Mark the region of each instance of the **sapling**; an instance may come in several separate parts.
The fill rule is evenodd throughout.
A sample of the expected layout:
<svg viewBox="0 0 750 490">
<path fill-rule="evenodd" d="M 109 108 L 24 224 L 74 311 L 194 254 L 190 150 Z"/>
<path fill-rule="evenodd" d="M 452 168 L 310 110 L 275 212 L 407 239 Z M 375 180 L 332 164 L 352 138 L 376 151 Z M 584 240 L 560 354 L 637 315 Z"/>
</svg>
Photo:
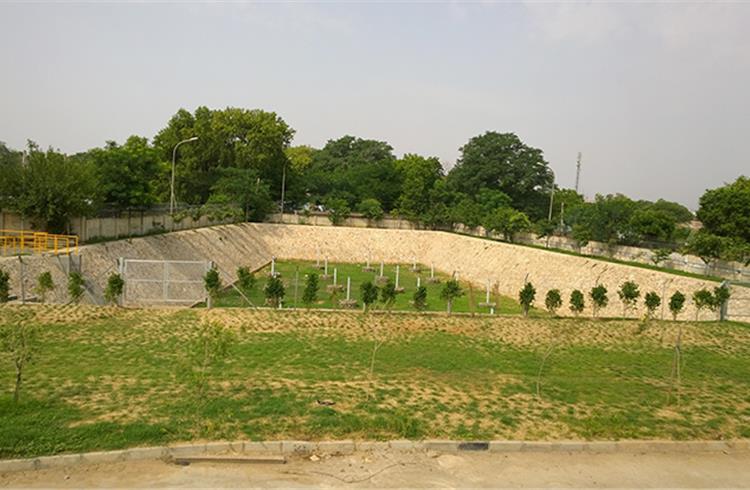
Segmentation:
<svg viewBox="0 0 750 490">
<path fill-rule="evenodd" d="M 6 354 L 13 364 L 15 369 L 14 402 L 18 402 L 25 368 L 28 363 L 32 361 L 38 349 L 37 336 L 37 330 L 22 319 L 15 319 L 8 323 L 0 324 L 0 347 L 3 353 Z"/>
<path fill-rule="evenodd" d="M 238 277 L 237 285 L 242 292 L 247 296 L 251 295 L 255 287 L 256 283 L 256 278 L 254 274 L 246 267 L 237 267 L 237 279 Z"/>
<path fill-rule="evenodd" d="M 363 312 L 366 313 L 368 312 L 372 304 L 376 302 L 379 295 L 379 288 L 369 281 L 366 281 L 360 285 L 361 298 L 363 305 Z"/>
<path fill-rule="evenodd" d="M 719 319 L 723 321 L 723 310 L 726 303 L 729 299 L 731 294 L 729 288 L 724 285 L 720 285 L 722 286 L 715 287 L 713 292 L 714 302 L 714 310 L 718 310 L 719 314 Z"/>
<path fill-rule="evenodd" d="M 445 300 L 447 305 L 447 313 L 450 315 L 452 311 L 452 305 L 454 300 L 462 295 L 463 291 L 458 281 L 454 279 L 449 279 L 444 285 L 441 291 L 440 295 L 441 299 Z"/>
<path fill-rule="evenodd" d="M 535 299 L 536 290 L 530 282 L 526 282 L 524 286 L 519 293 L 519 301 L 522 307 L 524 317 L 527 317 L 530 309 Z"/>
<path fill-rule="evenodd" d="M 312 273 L 307 276 L 305 286 L 302 297 L 302 301 L 308 308 L 317 301 L 317 297 L 319 286 L 318 276 L 316 273 Z"/>
<path fill-rule="evenodd" d="M 52 276 L 49 271 L 45 271 L 38 276 L 37 281 L 36 291 L 39 295 L 42 303 L 46 302 L 46 294 L 54 289 L 54 284 Z"/>
<path fill-rule="evenodd" d="M 591 289 L 590 294 L 589 294 L 593 304 L 593 314 L 594 318 L 597 318 L 599 310 L 606 307 L 608 303 L 607 288 L 603 285 L 597 285 Z"/>
<path fill-rule="evenodd" d="M 556 316 L 556 312 L 562 305 L 562 299 L 560 291 L 557 289 L 552 289 L 547 291 L 545 299 L 545 306 L 549 313 Z"/>
<path fill-rule="evenodd" d="M 397 293 L 395 285 L 389 278 L 386 283 L 381 290 L 381 301 L 388 312 L 395 303 Z"/>
<path fill-rule="evenodd" d="M 647 293 L 644 298 L 644 300 L 647 312 L 646 319 L 652 319 L 656 310 L 661 304 L 661 297 L 657 293 L 652 291 Z"/>
<path fill-rule="evenodd" d="M 424 286 L 419 286 L 415 291 L 413 297 L 413 305 L 416 310 L 420 312 L 425 310 L 427 305 L 427 288 Z"/>
<path fill-rule="evenodd" d="M 74 271 L 69 273 L 68 280 L 67 289 L 72 302 L 77 304 L 80 300 L 83 295 L 85 282 L 82 275 L 78 271 Z"/>
<path fill-rule="evenodd" d="M 686 298 L 684 294 L 679 291 L 675 291 L 670 298 L 668 306 L 672 315 L 674 320 L 676 321 L 678 316 L 683 310 Z"/>
<path fill-rule="evenodd" d="M 584 294 L 580 290 L 576 289 L 571 292 L 569 301 L 570 305 L 569 307 L 576 317 L 580 315 L 583 311 L 585 307 L 585 303 Z"/>
<path fill-rule="evenodd" d="M 626 317 L 628 310 L 633 310 L 636 306 L 640 293 L 638 285 L 632 281 L 627 281 L 623 283 L 618 291 L 618 295 L 623 304 L 623 316 Z"/>
<path fill-rule="evenodd" d="M 699 290 L 698 290 L 693 293 L 693 301 L 696 308 L 695 319 L 698 320 L 700 312 L 704 309 L 713 309 L 714 301 L 714 297 L 712 292 L 704 288 Z"/>
<path fill-rule="evenodd" d="M 279 276 L 270 276 L 264 289 L 264 293 L 267 303 L 274 308 L 280 307 L 280 306 L 285 295 L 285 287 Z"/>
<path fill-rule="evenodd" d="M 204 287 L 208 295 L 208 302 L 207 306 L 210 308 L 213 302 L 218 296 L 222 286 L 222 282 L 218 271 L 214 266 L 208 270 L 204 276 Z"/>
<path fill-rule="evenodd" d="M 119 304 L 119 301 L 123 293 L 124 287 L 124 281 L 119 273 L 113 273 L 108 277 L 107 284 L 106 288 L 104 293 L 106 301 L 112 304 Z"/>
<path fill-rule="evenodd" d="M 9 273 L 5 272 L 4 270 L 0 268 L 0 303 L 4 303 L 9 301 L 10 286 L 9 282 L 10 278 Z"/>
</svg>

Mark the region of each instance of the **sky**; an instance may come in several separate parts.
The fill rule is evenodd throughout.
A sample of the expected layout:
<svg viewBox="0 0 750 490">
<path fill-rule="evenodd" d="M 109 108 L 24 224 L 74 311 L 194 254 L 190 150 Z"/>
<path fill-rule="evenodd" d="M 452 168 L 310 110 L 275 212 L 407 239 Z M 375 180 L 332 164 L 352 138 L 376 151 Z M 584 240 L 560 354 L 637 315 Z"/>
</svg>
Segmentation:
<svg viewBox="0 0 750 490">
<path fill-rule="evenodd" d="M 146 3 L 114 2 L 15 3 L 0 1 L 0 141 L 19 149 L 28 139 L 72 153 L 137 134 L 152 138 L 178 109 L 241 107 L 274 111 L 296 130 L 294 143 L 317 147 L 346 134 L 389 142 L 398 156 L 408 152 L 438 157 L 447 169 L 456 163 L 462 144 L 485 131 L 514 132 L 528 145 L 542 149 L 560 187 L 574 187 L 577 153 L 582 152 L 581 191 L 588 196 L 620 192 L 637 199 L 673 199 L 695 209 L 702 192 L 750 173 L 747 145 L 750 135 L 750 2 L 283 2 Z"/>
</svg>

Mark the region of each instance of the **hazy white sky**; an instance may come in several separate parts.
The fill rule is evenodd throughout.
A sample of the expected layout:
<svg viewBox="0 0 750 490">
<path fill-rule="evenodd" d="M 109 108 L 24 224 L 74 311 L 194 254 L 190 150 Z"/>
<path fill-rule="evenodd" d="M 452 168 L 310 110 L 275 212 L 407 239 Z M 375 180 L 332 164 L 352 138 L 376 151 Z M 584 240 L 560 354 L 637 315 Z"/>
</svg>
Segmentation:
<svg viewBox="0 0 750 490">
<path fill-rule="evenodd" d="M 637 198 L 677 200 L 694 208 L 702 191 L 750 173 L 747 144 L 750 139 L 750 2 L 576 3 L 549 2 L 315 3 L 6 3 L 0 2 L 0 140 L 19 149 L 28 138 L 72 153 L 135 134 L 152 137 L 178 108 L 239 106 L 277 111 L 297 132 L 294 143 L 318 146 L 346 134 L 389 141 L 398 155 L 409 152 L 438 156 L 447 168 L 454 164 L 460 145 L 486 130 L 516 132 L 527 144 L 543 149 L 562 187 L 574 186 L 576 152 L 583 152 L 582 190 L 587 194 L 622 192 Z"/>
</svg>

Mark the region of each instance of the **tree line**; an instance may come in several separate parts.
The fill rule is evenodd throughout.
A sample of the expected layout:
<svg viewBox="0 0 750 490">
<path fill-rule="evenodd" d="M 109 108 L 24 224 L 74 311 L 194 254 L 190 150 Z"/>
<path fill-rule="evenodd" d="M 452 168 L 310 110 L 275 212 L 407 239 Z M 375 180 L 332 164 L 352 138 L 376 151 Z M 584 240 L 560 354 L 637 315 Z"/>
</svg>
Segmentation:
<svg viewBox="0 0 750 490">
<path fill-rule="evenodd" d="M 750 261 L 750 181 L 746 177 L 703 194 L 697 216 L 703 223 L 703 231 L 695 233 L 686 225 L 695 218 L 689 210 L 676 202 L 633 200 L 621 194 L 599 195 L 590 203 L 574 190 L 559 188 L 541 150 L 526 144 L 515 134 L 490 131 L 474 137 L 461 147 L 459 158 L 448 172 L 436 157 L 408 154 L 397 157 L 389 143 L 347 135 L 327 142 L 322 148 L 291 145 L 295 131 L 275 112 L 234 108 L 215 110 L 200 106 L 193 113 L 181 108 L 154 137 L 132 136 L 121 144 L 110 141 L 103 146 L 71 155 L 30 142 L 22 152 L 0 143 L 0 209 L 18 212 L 39 228 L 57 232 L 68 231 L 71 217 L 96 215 L 107 209 L 116 213 L 130 209 L 141 209 L 170 201 L 173 155 L 177 161 L 174 172 L 175 196 L 179 203 L 196 207 L 201 213 L 213 209 L 228 210 L 240 219 L 260 221 L 282 204 L 286 210 L 304 213 L 319 209 L 326 210 L 336 225 L 355 211 L 375 221 L 387 214 L 399 216 L 430 229 L 444 229 L 460 222 L 471 228 L 482 226 L 512 242 L 519 232 L 534 232 L 540 237 L 563 233 L 583 245 L 592 240 L 617 245 L 656 244 L 670 250 L 686 247 L 709 262 L 718 258 Z M 198 137 L 176 148 L 177 144 Z"/>
</svg>

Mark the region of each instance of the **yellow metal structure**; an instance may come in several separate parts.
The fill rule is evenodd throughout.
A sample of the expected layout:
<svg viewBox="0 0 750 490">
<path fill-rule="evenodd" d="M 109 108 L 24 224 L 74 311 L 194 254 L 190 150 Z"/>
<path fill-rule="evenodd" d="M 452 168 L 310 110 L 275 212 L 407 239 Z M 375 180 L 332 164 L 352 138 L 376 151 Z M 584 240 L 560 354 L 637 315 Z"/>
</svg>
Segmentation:
<svg viewBox="0 0 750 490">
<path fill-rule="evenodd" d="M 73 253 L 78 254 L 78 236 L 74 235 L 64 235 L 30 231 L 16 230 L 6 230 L 0 229 L 0 249 L 3 255 L 14 255 L 24 253 Z"/>
</svg>

